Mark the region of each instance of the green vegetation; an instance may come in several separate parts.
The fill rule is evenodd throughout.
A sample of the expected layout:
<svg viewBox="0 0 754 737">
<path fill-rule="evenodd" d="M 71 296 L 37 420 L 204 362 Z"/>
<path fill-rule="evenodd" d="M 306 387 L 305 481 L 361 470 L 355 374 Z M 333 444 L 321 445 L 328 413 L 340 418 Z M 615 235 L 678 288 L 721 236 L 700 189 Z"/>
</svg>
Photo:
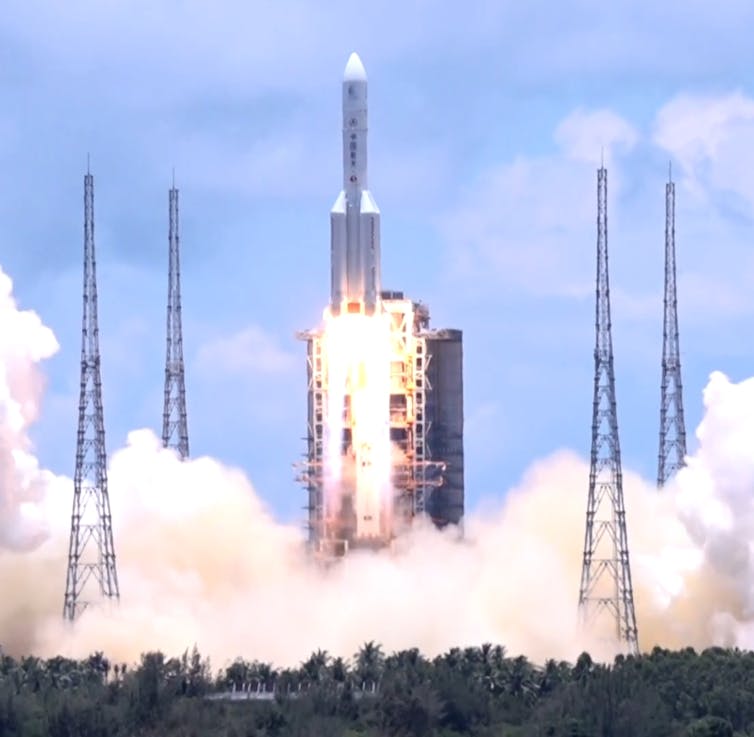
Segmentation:
<svg viewBox="0 0 754 737">
<path fill-rule="evenodd" d="M 503 647 L 487 645 L 477 648 L 453 649 L 431 661 L 414 649 L 385 656 L 379 646 L 371 642 L 365 644 L 349 663 L 318 650 L 296 669 L 277 670 L 266 664 L 238 659 L 215 675 L 197 651 L 169 659 L 157 652 L 144 654 L 136 667 L 112 666 L 99 652 L 80 662 L 59 657 L 49 659 L 0 657 L 0 736 L 5 737 L 273 737 L 382 737 L 388 735 L 476 735 L 480 737 L 732 737 L 754 734 L 754 653 L 711 648 L 698 655 L 690 648 L 677 653 L 658 648 L 642 657 L 618 657 L 612 665 L 595 664 L 585 652 L 574 665 L 553 660 L 538 668 L 522 657 L 508 657 Z"/>
</svg>

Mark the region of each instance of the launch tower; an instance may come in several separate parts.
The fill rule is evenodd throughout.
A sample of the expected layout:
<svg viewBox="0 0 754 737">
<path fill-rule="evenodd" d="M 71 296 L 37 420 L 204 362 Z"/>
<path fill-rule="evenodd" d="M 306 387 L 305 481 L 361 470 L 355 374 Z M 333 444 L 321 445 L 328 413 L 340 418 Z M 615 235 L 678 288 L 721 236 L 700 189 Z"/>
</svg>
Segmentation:
<svg viewBox="0 0 754 737">
<path fill-rule="evenodd" d="M 166 352 L 164 399 L 162 438 L 163 446 L 174 449 L 182 460 L 189 456 L 189 443 L 187 425 L 182 329 L 180 278 L 179 237 L 179 191 L 173 186 L 169 191 L 169 267 L 167 313 Z"/>
<path fill-rule="evenodd" d="M 306 489 L 310 549 L 318 556 L 337 557 L 356 547 L 383 548 L 421 516 L 440 526 L 460 523 L 464 508 L 462 347 L 461 330 L 430 330 L 428 307 L 399 293 L 382 290 L 380 267 L 380 212 L 367 185 L 367 76 L 358 54 L 350 55 L 343 78 L 343 187 L 331 212 L 331 297 L 321 327 L 298 334 L 307 343 L 307 452 L 299 477 Z"/>
<path fill-rule="evenodd" d="M 669 173 L 669 179 L 666 185 L 665 252 L 663 343 L 662 362 L 660 423 L 657 485 L 661 487 L 681 468 L 685 465 L 686 447 L 686 435 L 683 406 L 676 285 L 675 236 L 675 186 Z"/>
<path fill-rule="evenodd" d="M 97 299 L 93 204 L 93 177 L 87 170 L 84 193 L 84 281 L 80 394 L 73 504 L 66 585 L 63 613 L 64 618 L 74 620 L 92 601 L 91 595 L 87 595 L 87 590 L 97 586 L 101 597 L 117 601 L 119 593 L 107 481 L 107 464 L 103 412 L 98 334 Z"/>
<path fill-rule="evenodd" d="M 595 368 L 590 472 L 582 572 L 579 597 L 579 608 L 583 624 L 595 629 L 598 635 L 609 635 L 600 628 L 600 619 L 609 617 L 616 638 L 631 653 L 638 653 L 638 641 L 629 558 L 622 480 L 621 459 L 617 417 L 611 327 L 607 236 L 607 171 L 602 165 L 598 171 L 597 263 Z"/>
</svg>

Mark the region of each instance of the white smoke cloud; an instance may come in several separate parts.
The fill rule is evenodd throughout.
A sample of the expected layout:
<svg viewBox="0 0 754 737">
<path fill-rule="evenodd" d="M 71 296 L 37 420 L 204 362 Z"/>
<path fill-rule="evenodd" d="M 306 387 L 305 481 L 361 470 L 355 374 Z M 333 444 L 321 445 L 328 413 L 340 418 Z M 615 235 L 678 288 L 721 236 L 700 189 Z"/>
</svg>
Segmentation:
<svg viewBox="0 0 754 737">
<path fill-rule="evenodd" d="M 71 655 L 102 648 L 119 659 L 132 660 L 147 647 L 176 652 L 195 642 L 219 664 L 239 654 L 293 665 L 317 647 L 348 656 L 366 639 L 377 639 L 389 649 L 417 646 L 433 654 L 451 646 L 496 641 L 539 662 L 548 657 L 574 658 L 583 647 L 608 658 L 613 652 L 601 642 L 576 636 L 576 602 L 581 560 L 588 465 L 571 452 L 559 452 L 534 464 L 502 503 L 494 501 L 466 518 L 466 540 L 460 544 L 453 533 L 418 528 L 387 554 L 358 553 L 324 573 L 305 560 L 299 530 L 276 523 L 242 474 L 205 457 L 181 464 L 149 431 L 137 431 L 112 459 L 110 479 L 122 589 L 122 603 L 115 611 L 87 611 L 72 634 L 61 628 L 57 611 L 33 624 L 38 651 L 52 654 L 64 644 Z M 737 385 L 714 373 L 705 394 L 706 415 L 698 431 L 700 449 L 683 472 L 662 493 L 629 471 L 624 478 L 641 647 L 751 643 L 754 626 L 749 540 L 754 519 L 748 494 L 754 479 L 754 378 Z"/>
<path fill-rule="evenodd" d="M 0 547 L 23 550 L 35 547 L 46 537 L 47 532 L 35 506 L 43 500 L 47 487 L 53 482 L 53 475 L 40 467 L 32 452 L 27 430 L 37 417 L 43 386 L 43 377 L 36 367 L 37 362 L 53 355 L 59 347 L 51 330 L 44 326 L 35 312 L 19 310 L 12 294 L 12 280 L 0 271 L 0 399 Z"/>
<path fill-rule="evenodd" d="M 754 499 L 751 492 L 754 486 L 754 378 L 733 385 L 722 373 L 714 372 L 704 392 L 705 415 L 697 431 L 699 450 L 677 477 L 674 488 L 677 514 L 702 557 L 694 585 L 706 588 L 693 603 L 703 611 L 686 612 L 685 607 L 692 602 L 693 588 L 682 591 L 674 604 L 674 615 L 705 629 L 702 636 L 713 637 L 722 643 L 750 647 L 754 641 L 748 631 L 754 626 L 754 571 L 751 558 L 754 527 Z"/>
<path fill-rule="evenodd" d="M 5 650 L 14 653 L 85 655 L 96 648 L 116 660 L 134 661 L 143 650 L 157 648 L 173 654 L 195 643 L 219 665 L 238 655 L 294 665 L 317 647 L 348 657 L 367 639 L 379 640 L 388 649 L 418 647 L 430 654 L 455 646 L 494 640 L 539 662 L 548 657 L 574 658 L 583 647 L 609 657 L 603 645 L 576 635 L 576 603 L 581 561 L 588 466 L 582 458 L 564 450 L 533 464 L 515 489 L 466 516 L 466 539 L 421 526 L 399 541 L 391 553 L 355 553 L 325 572 L 306 560 L 301 529 L 276 522 L 242 472 L 203 457 L 181 463 L 148 429 L 132 432 L 125 448 L 112 455 L 109 477 L 121 595 L 120 606 L 89 608 L 72 628 L 61 618 L 72 484 L 41 469 L 31 453 L 26 431 L 38 412 L 42 381 L 36 365 L 58 348 L 53 335 L 33 313 L 19 311 L 11 295 L 11 281 L 0 277 L 0 310 L 5 328 L 0 335 L 0 420 L 2 500 L 0 507 L 0 632 Z M 686 467 L 662 492 L 628 471 L 623 478 L 641 647 L 721 644 L 747 646 L 754 645 L 754 578 L 751 559 L 754 524 L 754 378 L 736 384 L 715 372 L 704 394 L 705 416 L 698 430 L 699 448 Z"/>
</svg>

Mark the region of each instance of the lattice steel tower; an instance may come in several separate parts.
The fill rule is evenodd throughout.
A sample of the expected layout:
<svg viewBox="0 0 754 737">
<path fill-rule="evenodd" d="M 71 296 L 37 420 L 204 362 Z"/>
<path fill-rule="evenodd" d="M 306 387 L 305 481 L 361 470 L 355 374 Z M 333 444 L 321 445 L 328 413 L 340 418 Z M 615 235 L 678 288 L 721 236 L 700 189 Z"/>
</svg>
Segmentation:
<svg viewBox="0 0 754 737">
<path fill-rule="evenodd" d="M 583 563 L 579 597 L 579 606 L 583 625 L 597 627 L 602 616 L 612 618 L 615 634 L 630 653 L 638 653 L 638 642 L 628 550 L 616 405 L 610 309 L 607 231 L 607 171 L 602 165 L 598 171 L 597 265 L 595 366 L 591 458 Z"/>
<path fill-rule="evenodd" d="M 74 620 L 93 600 L 85 595 L 87 584 L 92 578 L 96 581 L 102 598 L 118 600 L 119 594 L 107 481 L 107 461 L 105 443 L 98 334 L 96 268 L 94 237 L 93 196 L 93 176 L 87 171 L 84 182 L 84 282 L 80 394 L 73 504 L 66 587 L 63 612 L 64 619 Z"/>
<path fill-rule="evenodd" d="M 673 474 L 685 465 L 686 447 L 686 435 L 683 406 L 676 284 L 675 239 L 675 187 L 669 168 L 669 177 L 666 187 L 665 250 L 663 341 L 660 423 L 657 484 L 660 488 L 671 478 Z"/>
<path fill-rule="evenodd" d="M 173 186 L 169 191 L 169 277 L 168 282 L 166 357 L 162 441 L 164 446 L 176 450 L 180 458 L 185 460 L 189 455 L 186 405 L 181 312 L 179 242 L 179 225 L 178 190 Z"/>
</svg>

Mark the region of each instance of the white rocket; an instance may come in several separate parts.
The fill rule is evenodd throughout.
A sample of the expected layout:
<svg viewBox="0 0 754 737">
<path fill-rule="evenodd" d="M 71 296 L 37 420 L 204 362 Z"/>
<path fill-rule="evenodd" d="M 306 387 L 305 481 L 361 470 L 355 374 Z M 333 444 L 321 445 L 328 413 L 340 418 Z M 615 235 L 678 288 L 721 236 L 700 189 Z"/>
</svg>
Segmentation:
<svg viewBox="0 0 754 737">
<path fill-rule="evenodd" d="M 334 315 L 342 312 L 373 314 L 380 298 L 381 283 L 380 270 L 380 213 L 367 185 L 367 77 L 362 63 L 357 53 L 352 53 L 345 68 L 342 90 L 343 134 L 343 187 L 331 211 L 331 310 Z"/>
</svg>

